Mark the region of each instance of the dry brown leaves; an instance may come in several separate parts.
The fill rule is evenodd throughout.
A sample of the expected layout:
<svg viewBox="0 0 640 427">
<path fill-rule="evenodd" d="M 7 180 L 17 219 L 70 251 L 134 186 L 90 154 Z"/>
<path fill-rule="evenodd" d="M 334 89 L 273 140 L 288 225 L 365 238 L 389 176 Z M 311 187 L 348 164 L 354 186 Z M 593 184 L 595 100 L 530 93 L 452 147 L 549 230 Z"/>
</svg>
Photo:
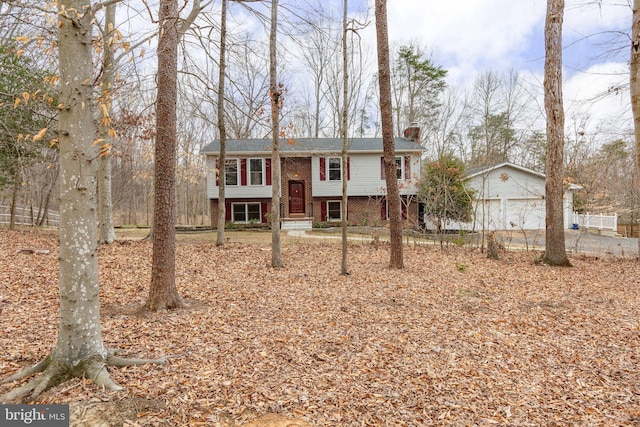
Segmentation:
<svg viewBox="0 0 640 427">
<path fill-rule="evenodd" d="M 150 277 L 151 243 L 127 242 L 100 248 L 100 271 L 104 343 L 124 349 L 130 357 L 176 356 L 167 364 L 114 369 L 111 376 L 127 390 L 111 394 L 86 381 L 71 380 L 45 393 L 38 402 L 159 402 L 163 405 L 143 405 L 123 425 L 229 426 L 246 423 L 269 412 L 305 420 L 315 426 L 538 425 L 640 425 L 640 290 L 638 261 L 573 257 L 574 268 L 555 268 L 533 264 L 534 252 L 504 253 L 496 262 L 473 250 L 454 248 L 444 250 L 422 246 L 405 248 L 405 270 L 389 271 L 387 249 L 364 244 L 349 246 L 351 275 L 341 277 L 339 244 L 283 246 L 284 270 L 269 269 L 270 250 L 267 246 L 232 244 L 220 249 L 211 244 L 179 244 L 177 287 L 190 306 L 182 311 L 140 315 L 135 313 L 145 300 Z M 0 378 L 42 359 L 54 345 L 57 327 L 57 242 L 55 237 L 34 233 L 0 232 Z M 51 254 L 17 252 L 25 247 L 51 249 Z M 16 384 L 0 386 L 1 394 Z"/>
</svg>

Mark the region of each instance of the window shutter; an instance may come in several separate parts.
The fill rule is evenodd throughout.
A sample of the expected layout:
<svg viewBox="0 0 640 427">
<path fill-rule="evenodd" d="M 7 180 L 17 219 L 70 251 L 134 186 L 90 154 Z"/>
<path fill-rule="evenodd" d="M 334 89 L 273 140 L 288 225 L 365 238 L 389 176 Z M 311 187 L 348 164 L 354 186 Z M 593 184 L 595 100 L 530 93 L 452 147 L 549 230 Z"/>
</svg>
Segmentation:
<svg viewBox="0 0 640 427">
<path fill-rule="evenodd" d="M 219 159 L 216 159 L 215 164 L 215 178 L 216 182 L 215 185 L 218 186 L 219 186 L 220 178 L 220 164 Z"/>
<path fill-rule="evenodd" d="M 347 157 L 347 180 L 350 180 L 350 157 Z"/>
<path fill-rule="evenodd" d="M 326 158 L 322 157 L 320 158 L 319 159 L 320 179 L 322 181 L 324 181 L 326 180 Z M 326 205 L 325 208 L 326 210 Z"/>
<path fill-rule="evenodd" d="M 387 220 L 387 211 L 386 202 L 386 198 L 383 198 L 381 201 L 381 220 Z"/>
<path fill-rule="evenodd" d="M 402 198 L 400 201 L 402 214 L 402 219 L 405 220 L 407 219 L 407 205 L 403 202 Z"/>
<path fill-rule="evenodd" d="M 261 222 L 266 223 L 268 222 L 267 217 L 267 216 L 269 212 L 269 203 L 267 202 L 261 202 L 262 220 Z"/>
<path fill-rule="evenodd" d="M 265 161 L 265 168 L 266 180 L 265 178 L 266 185 L 272 185 L 271 166 L 271 160 L 270 158 L 266 158 Z"/>
<path fill-rule="evenodd" d="M 240 182 L 242 186 L 246 186 L 247 184 L 247 159 L 241 159 L 240 162 Z"/>
<path fill-rule="evenodd" d="M 404 160 L 405 162 L 405 180 L 407 180 L 411 179 L 411 157 L 409 156 L 405 156 Z"/>
<path fill-rule="evenodd" d="M 385 166 L 384 161 L 384 157 L 382 157 L 380 158 L 381 172 L 381 179 L 384 180 L 386 179 Z"/>
<path fill-rule="evenodd" d="M 225 204 L 225 220 L 227 221 L 231 221 L 232 217 L 231 207 L 231 202 L 226 201 Z"/>
<path fill-rule="evenodd" d="M 324 222 L 327 220 L 327 203 L 326 201 L 322 201 L 321 204 L 321 221 Z"/>
</svg>

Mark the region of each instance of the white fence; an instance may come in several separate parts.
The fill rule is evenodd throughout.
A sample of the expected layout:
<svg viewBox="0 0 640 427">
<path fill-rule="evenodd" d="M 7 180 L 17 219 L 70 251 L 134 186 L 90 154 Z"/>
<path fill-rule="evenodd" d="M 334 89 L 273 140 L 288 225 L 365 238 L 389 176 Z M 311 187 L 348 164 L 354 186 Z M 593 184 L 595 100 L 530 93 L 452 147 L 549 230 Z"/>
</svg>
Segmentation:
<svg viewBox="0 0 640 427">
<path fill-rule="evenodd" d="M 588 213 L 584 214 L 580 214 L 573 212 L 573 224 L 578 226 L 580 228 L 617 231 L 617 214 L 611 215 L 595 215 Z"/>
<path fill-rule="evenodd" d="M 38 218 L 38 213 L 29 209 L 18 207 L 16 207 L 15 214 L 15 225 L 30 226 L 35 226 Z M 49 211 L 43 222 L 43 226 L 55 227 L 59 227 L 59 214 L 56 212 Z M 6 206 L 0 205 L 0 225 L 10 225 L 10 207 Z"/>
</svg>

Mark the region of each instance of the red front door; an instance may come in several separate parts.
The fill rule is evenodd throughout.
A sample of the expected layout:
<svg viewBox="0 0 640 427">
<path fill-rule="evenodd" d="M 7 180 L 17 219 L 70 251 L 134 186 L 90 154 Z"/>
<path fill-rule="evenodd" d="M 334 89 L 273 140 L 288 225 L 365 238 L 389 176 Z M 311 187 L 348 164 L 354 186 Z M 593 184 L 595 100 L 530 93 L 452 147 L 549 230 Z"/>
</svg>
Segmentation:
<svg viewBox="0 0 640 427">
<path fill-rule="evenodd" d="M 304 182 L 302 181 L 289 181 L 289 214 L 305 214 L 305 205 Z"/>
</svg>

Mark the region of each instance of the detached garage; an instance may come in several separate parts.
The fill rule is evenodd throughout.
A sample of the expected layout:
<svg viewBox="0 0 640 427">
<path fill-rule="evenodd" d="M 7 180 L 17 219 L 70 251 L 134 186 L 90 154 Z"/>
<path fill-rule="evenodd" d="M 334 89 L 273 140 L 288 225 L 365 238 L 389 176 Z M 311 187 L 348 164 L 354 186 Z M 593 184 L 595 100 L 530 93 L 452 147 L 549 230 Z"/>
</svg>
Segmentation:
<svg viewBox="0 0 640 427">
<path fill-rule="evenodd" d="M 466 224 L 465 228 L 476 230 L 510 230 L 541 229 L 545 228 L 546 209 L 545 204 L 545 175 L 535 171 L 506 162 L 494 166 L 473 170 L 468 174 L 469 186 L 477 190 L 477 200 L 474 206 L 474 220 L 472 224 Z M 571 228 L 571 216 L 573 208 L 573 191 L 581 187 L 573 185 L 564 193 L 564 218 L 565 228 Z"/>
</svg>

